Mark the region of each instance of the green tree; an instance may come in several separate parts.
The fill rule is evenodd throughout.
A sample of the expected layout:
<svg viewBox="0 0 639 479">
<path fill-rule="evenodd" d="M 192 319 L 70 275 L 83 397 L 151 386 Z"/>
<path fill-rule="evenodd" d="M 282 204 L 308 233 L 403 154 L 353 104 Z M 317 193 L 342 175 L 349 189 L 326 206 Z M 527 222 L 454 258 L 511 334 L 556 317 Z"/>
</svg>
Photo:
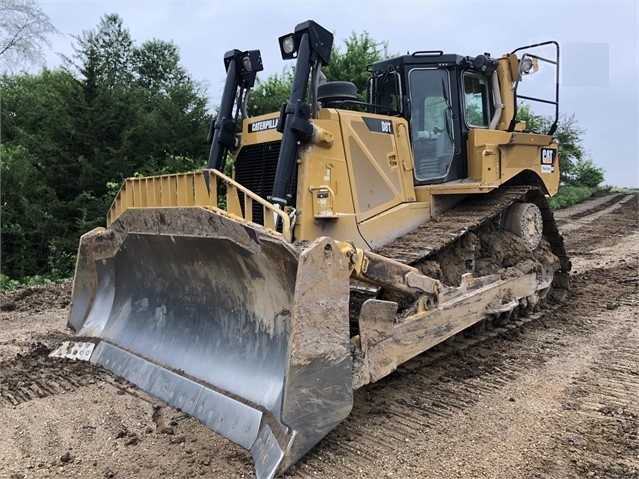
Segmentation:
<svg viewBox="0 0 639 479">
<path fill-rule="evenodd" d="M 329 81 L 349 81 L 355 84 L 357 88 L 359 100 L 365 101 L 369 74 L 367 66 L 373 63 L 389 58 L 387 42 L 377 42 L 366 32 L 359 35 L 353 32 L 349 38 L 344 41 L 345 49 L 344 53 L 334 44 L 332 50 L 330 64 L 322 67 L 322 71 Z M 249 112 L 252 116 L 279 111 L 282 104 L 286 102 L 290 94 L 290 87 L 293 76 L 293 69 L 288 67 L 279 74 L 270 75 L 266 80 L 257 79 L 256 86 L 251 94 Z"/>
<path fill-rule="evenodd" d="M 255 116 L 279 111 L 283 103 L 286 103 L 290 95 L 291 84 L 293 77 L 293 70 L 290 68 L 285 68 L 281 74 L 273 74 L 268 76 L 266 80 L 261 80 L 258 76 L 255 88 L 251 91 L 248 109 L 250 115 Z"/>
<path fill-rule="evenodd" d="M 132 49 L 132 64 L 135 80 L 138 85 L 151 91 L 168 95 L 170 89 L 192 81 L 186 71 L 180 64 L 179 48 L 171 42 L 154 39 L 143 43 L 141 47 Z"/>
<path fill-rule="evenodd" d="M 119 181 L 140 171 L 155 173 L 166 170 L 168 157 L 204 158 L 208 148 L 205 140 L 210 118 L 206 109 L 206 97 L 202 87 L 195 83 L 181 65 L 178 48 L 172 43 L 156 39 L 145 42 L 139 47 L 135 46 L 123 21 L 116 13 L 102 17 L 97 29 L 86 32 L 79 38 L 73 58 L 80 63 L 74 66 L 80 75 L 80 83 L 84 92 L 86 115 L 81 129 L 85 147 L 82 156 L 92 168 L 92 183 L 99 188 L 87 190 L 99 198 L 107 192 L 106 184 L 110 181 Z"/>
<path fill-rule="evenodd" d="M 532 131 L 540 133 L 542 132 L 546 124 L 546 123 L 543 117 L 534 113 L 531 108 L 528 104 L 520 105 L 517 111 L 517 121 L 526 121 L 526 129 Z"/>
<path fill-rule="evenodd" d="M 40 174 L 39 181 L 49 185 L 55 185 L 57 193 L 63 201 L 72 199 L 80 191 L 77 180 L 82 174 L 82 167 L 74 161 L 81 152 L 78 144 L 77 129 L 83 109 L 77 105 L 77 99 L 81 94 L 81 90 L 77 82 L 69 73 L 62 70 L 49 71 L 45 69 L 39 75 L 25 74 L 0 76 L 0 88 L 2 92 L 2 125 L 1 138 L 4 145 L 11 146 L 23 146 L 35 159 L 34 165 Z"/>
<path fill-rule="evenodd" d="M 172 43 L 153 40 L 136 47 L 118 15 L 104 16 L 96 30 L 85 32 L 76 47 L 75 64 L 69 59 L 64 69 L 44 70 L 39 74 L 4 75 L 0 77 L 2 96 L 1 120 L 2 161 L 2 259 L 3 273 L 17 279 L 54 270 L 71 274 L 79 236 L 95 226 L 102 225 L 114 192 L 114 184 L 119 185 L 122 179 L 140 172 L 151 174 L 192 170 L 205 164 L 209 147 L 206 138 L 211 118 L 207 111 L 206 95 L 202 87 L 193 81 L 181 64 L 178 50 Z"/>
<path fill-rule="evenodd" d="M 351 33 L 350 37 L 344 40 L 345 50 L 343 54 L 334 44 L 333 47 L 330 64 L 322 69 L 324 73 L 329 81 L 350 81 L 356 85 L 359 99 L 365 102 L 368 83 L 369 73 L 367 67 L 372 64 L 385 59 L 389 59 L 388 46 L 387 42 L 377 42 L 365 31 L 359 35 L 354 32 Z"/>
<path fill-rule="evenodd" d="M 52 270 L 52 264 L 60 266 L 52 248 L 60 231 L 56 216 L 58 203 L 55 191 L 42 181 L 42 176 L 38 170 L 38 159 L 22 146 L 9 147 L 0 144 L 0 205 L 2 245 L 2 273 L 14 279 L 22 279 L 28 275 L 42 274 Z M 61 274 L 69 273 L 68 269 Z"/>
<path fill-rule="evenodd" d="M 581 158 L 575 162 L 571 177 L 568 183 L 573 186 L 583 186 L 591 188 L 596 188 L 603 182 L 605 170 L 597 166 L 594 163 L 591 158 Z"/>
<path fill-rule="evenodd" d="M 558 150 L 562 179 L 565 183 L 569 183 L 571 177 L 576 163 L 585 157 L 585 150 L 582 143 L 585 132 L 578 124 L 574 114 L 560 114 L 557 129 L 554 134 L 558 144 Z M 544 116 L 542 130 L 547 131 L 552 123 L 552 119 Z"/>
<path fill-rule="evenodd" d="M 83 76 L 92 83 L 113 86 L 130 83 L 133 78 L 133 42 L 129 30 L 124 27 L 122 18 L 116 13 L 111 13 L 103 16 L 100 20 L 97 30 L 84 31 L 81 36 L 74 37 L 78 44 L 74 49 L 73 59 L 66 58 L 67 63 L 77 68 Z"/>
<path fill-rule="evenodd" d="M 207 111 L 206 95 L 204 89 L 193 80 L 181 65 L 178 48 L 172 43 L 159 40 L 152 40 L 133 50 L 134 72 L 135 80 L 132 89 L 134 93 L 137 112 L 135 127 L 126 132 L 126 148 L 134 158 L 145 158 L 136 170 L 152 173 L 184 171 L 192 169 L 193 162 L 204 165 L 208 150 L 206 142 L 206 134 L 211 118 Z M 176 157 L 185 159 L 184 164 L 175 161 Z"/>
</svg>

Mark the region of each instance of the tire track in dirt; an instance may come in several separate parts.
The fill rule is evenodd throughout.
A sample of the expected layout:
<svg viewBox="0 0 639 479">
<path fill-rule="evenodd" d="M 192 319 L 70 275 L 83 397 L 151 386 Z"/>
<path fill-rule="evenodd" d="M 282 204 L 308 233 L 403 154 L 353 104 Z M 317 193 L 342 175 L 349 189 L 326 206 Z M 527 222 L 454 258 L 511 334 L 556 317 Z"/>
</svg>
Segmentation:
<svg viewBox="0 0 639 479">
<path fill-rule="evenodd" d="M 556 477 L 568 475 L 564 465 L 569 464 L 571 473 L 579 477 L 624 478 L 639 477 L 639 454 L 637 449 L 639 425 L 639 359 L 637 352 L 639 345 L 639 299 L 636 295 L 632 300 L 608 313 L 608 319 L 614 320 L 615 333 L 604 346 L 600 348 L 598 357 L 579 375 L 574 378 L 570 386 L 564 390 L 563 413 L 557 420 L 549 447 L 555 454 L 548 454 L 550 459 L 541 459 L 534 469 L 554 471 Z"/>
<path fill-rule="evenodd" d="M 594 214 L 615 204 L 617 204 L 632 197 L 634 195 L 622 193 L 616 193 L 618 194 L 606 195 L 590 199 L 586 201 L 555 212 L 554 216 L 558 225 L 562 226 L 566 224 L 570 221 L 581 219 L 586 216 Z"/>
<path fill-rule="evenodd" d="M 52 349 L 42 343 L 36 343 L 31 345 L 29 352 L 24 354 L 19 354 L 14 358 L 3 362 L 0 368 L 0 406 L 15 406 L 21 403 L 35 399 L 69 392 L 84 386 L 94 384 L 99 380 L 105 380 L 108 375 L 102 370 L 84 362 L 47 357 Z"/>
<path fill-rule="evenodd" d="M 581 214 L 569 217 L 567 222 L 561 226 L 562 232 L 566 233 L 581 229 L 585 225 L 589 225 L 603 217 L 609 215 L 622 207 L 631 200 L 636 199 L 636 195 L 618 195 L 622 197 L 614 202 L 603 203 L 601 209 L 597 208 L 596 211 L 588 211 Z"/>
</svg>

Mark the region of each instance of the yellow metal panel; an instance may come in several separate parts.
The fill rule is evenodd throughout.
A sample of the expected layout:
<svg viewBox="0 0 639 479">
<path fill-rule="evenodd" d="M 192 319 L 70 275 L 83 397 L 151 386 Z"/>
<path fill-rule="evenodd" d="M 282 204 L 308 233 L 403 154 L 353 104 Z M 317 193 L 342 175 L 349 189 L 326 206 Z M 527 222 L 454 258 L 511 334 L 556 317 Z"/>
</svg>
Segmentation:
<svg viewBox="0 0 639 479">
<path fill-rule="evenodd" d="M 444 195 L 464 195 L 482 193 L 486 193 L 498 188 L 500 183 L 490 184 L 468 181 L 470 182 L 458 181 L 434 185 L 427 185 L 429 195 L 433 196 Z M 421 198 L 419 194 L 417 198 Z"/>
<path fill-rule="evenodd" d="M 177 197 L 177 206 L 188 206 L 192 204 L 192 195 L 193 193 L 192 188 L 188 188 L 187 175 L 181 174 L 176 177 L 177 187 L 176 191 Z"/>
<path fill-rule="evenodd" d="M 276 129 L 275 127 L 279 119 L 279 112 L 277 113 L 272 113 L 251 118 L 243 122 L 243 131 L 241 139 L 241 145 L 271 142 L 281 140 L 282 136 Z"/>
<path fill-rule="evenodd" d="M 430 207 L 429 203 L 421 203 L 413 202 L 411 203 L 404 203 L 360 223 L 359 227 L 364 238 L 366 238 L 371 248 L 375 249 L 384 245 L 396 238 L 413 230 L 430 219 Z"/>
<path fill-rule="evenodd" d="M 312 148 L 302 150 L 299 164 L 297 196 L 296 204 L 298 216 L 295 228 L 295 239 L 312 239 L 323 236 L 346 239 L 357 242 L 359 246 L 364 244 L 357 229 L 356 218 L 354 214 L 353 196 L 351 192 L 351 180 L 345 157 L 343 138 L 341 131 L 338 112 L 333 109 L 323 109 L 319 112 L 320 118 L 314 120 L 313 124 L 332 135 L 333 142 L 329 144 L 323 143 L 318 147 L 314 144 Z M 334 213 L 332 220 L 330 215 L 322 219 L 315 218 L 314 213 L 316 197 L 313 192 L 323 188 L 328 189 L 334 193 L 332 209 Z"/>
<path fill-rule="evenodd" d="M 156 177 L 155 177 L 151 179 L 151 184 L 150 188 L 152 189 L 152 193 L 153 205 L 158 206 L 156 205 L 161 205 L 161 180 Z"/>
<path fill-rule="evenodd" d="M 169 201 L 168 192 L 170 186 L 170 182 L 168 177 L 159 177 L 160 189 L 160 202 L 159 206 L 171 206 Z"/>
<path fill-rule="evenodd" d="M 134 207 L 134 185 L 135 179 L 127 179 L 123 189 L 122 202 L 122 208 Z"/>
<path fill-rule="evenodd" d="M 553 137 L 548 135 L 535 134 L 518 132 L 513 132 L 509 143 L 516 145 L 526 145 L 547 146 L 553 143 Z"/>
<path fill-rule="evenodd" d="M 217 178 L 214 176 L 209 176 L 209 182 L 210 192 L 208 200 L 208 205 L 216 207 L 218 206 L 218 196 L 219 192 L 218 191 Z"/>
<path fill-rule="evenodd" d="M 242 213 L 241 206 L 239 200 L 238 191 L 235 185 L 227 184 L 227 210 L 228 212 L 242 218 Z"/>
<path fill-rule="evenodd" d="M 551 195 L 556 193 L 559 180 L 559 170 L 558 165 L 546 165 L 542 167 L 542 150 L 556 150 L 556 144 L 551 136 L 529 133 L 479 129 L 469 131 L 467 146 L 469 176 L 481 184 L 479 190 L 486 191 L 486 187 L 493 187 L 506 182 L 525 171 L 536 174 L 547 190 Z M 450 184 L 451 190 L 465 187 Z M 439 191 L 433 194 L 443 194 Z"/>
<path fill-rule="evenodd" d="M 253 220 L 253 202 L 250 196 L 244 195 L 244 216 L 246 220 L 252 222 Z"/>
<path fill-rule="evenodd" d="M 469 131 L 467 143 L 468 159 L 468 170 L 470 178 L 482 184 L 493 184 L 500 181 L 501 175 L 501 162 L 499 144 L 510 141 L 511 137 L 510 133 L 501 131 L 482 129 L 474 129 Z"/>
<path fill-rule="evenodd" d="M 210 206 L 213 198 L 217 198 L 217 193 L 216 189 L 217 183 L 215 177 L 210 178 L 209 184 L 214 183 L 211 186 L 215 185 L 215 190 L 210 196 L 206 185 L 205 178 L 203 174 L 199 173 L 193 176 L 194 186 L 194 197 L 195 205 L 203 205 Z M 217 207 L 217 201 L 212 205 Z"/>
<path fill-rule="evenodd" d="M 143 184 L 144 180 L 145 179 L 141 178 L 136 180 L 133 186 L 133 193 L 132 198 L 133 196 L 134 207 L 142 207 L 146 206 L 144 203 L 143 193 L 144 191 Z"/>
<path fill-rule="evenodd" d="M 359 112 L 339 111 L 342 129 L 345 139 L 346 160 L 349 165 L 351 187 L 354 192 L 356 214 L 358 212 L 358 221 L 362 221 L 405 201 L 407 197 L 412 197 L 413 186 L 405 192 L 405 175 L 409 175 L 412 184 L 412 161 L 407 153 L 408 143 L 406 120 L 399 118 L 392 118 L 382 115 L 364 115 Z M 369 129 L 364 119 L 392 123 L 392 133 L 385 133 Z M 397 147 L 400 140 L 402 151 Z M 406 165 L 399 168 L 399 163 Z"/>
<path fill-rule="evenodd" d="M 275 219 L 275 215 L 269 211 L 264 211 L 264 217 L 263 215 L 264 221 L 264 226 L 272 230 L 276 230 Z"/>
<path fill-rule="evenodd" d="M 177 206 L 177 177 L 175 176 L 169 176 L 169 188 L 168 192 L 169 200 L 169 205 L 172 206 Z"/>
<path fill-rule="evenodd" d="M 413 172 L 414 167 L 412 150 L 410 141 L 410 137 L 407 123 L 398 120 L 395 124 L 395 129 L 396 143 L 398 158 L 402 166 L 402 170 L 400 173 L 401 179 L 403 184 L 404 196 L 407 201 L 415 201 L 415 195 Z"/>
<path fill-rule="evenodd" d="M 504 106 L 497 126 L 497 130 L 506 130 L 509 126 L 511 119 L 513 118 L 515 105 L 514 106 L 513 85 L 513 80 L 517 78 L 518 62 L 516 55 L 508 54 L 499 59 L 497 72 L 500 85 L 501 101 Z"/>
</svg>

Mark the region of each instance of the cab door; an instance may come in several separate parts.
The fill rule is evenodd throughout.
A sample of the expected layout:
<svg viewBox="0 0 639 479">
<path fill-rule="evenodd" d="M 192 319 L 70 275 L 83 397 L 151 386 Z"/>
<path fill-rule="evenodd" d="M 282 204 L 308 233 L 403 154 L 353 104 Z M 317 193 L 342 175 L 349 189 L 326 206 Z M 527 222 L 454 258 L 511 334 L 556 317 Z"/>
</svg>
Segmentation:
<svg viewBox="0 0 639 479">
<path fill-rule="evenodd" d="M 408 84 L 411 101 L 411 109 L 410 127 L 414 158 L 414 175 L 416 184 L 428 184 L 441 183 L 465 177 L 465 167 L 461 153 L 461 149 L 455 145 L 461 142 L 455 137 L 460 135 L 455 119 L 459 115 L 455 112 L 451 98 L 455 98 L 451 90 L 451 81 L 449 71 L 441 68 L 413 68 L 408 75 Z"/>
</svg>

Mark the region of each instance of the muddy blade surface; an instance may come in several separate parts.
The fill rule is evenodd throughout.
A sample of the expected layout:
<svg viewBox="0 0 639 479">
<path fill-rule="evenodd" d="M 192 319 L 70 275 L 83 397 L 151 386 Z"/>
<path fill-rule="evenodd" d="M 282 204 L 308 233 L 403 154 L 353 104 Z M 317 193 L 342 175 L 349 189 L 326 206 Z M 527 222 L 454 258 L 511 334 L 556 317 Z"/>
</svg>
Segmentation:
<svg viewBox="0 0 639 479">
<path fill-rule="evenodd" d="M 199 419 L 208 427 L 251 451 L 255 461 L 257 477 L 273 477 L 295 462 L 350 413 L 352 402 L 351 376 L 352 364 L 349 347 L 348 317 L 349 273 L 334 242 L 324 238 L 299 251 L 276 235 L 231 220 L 201 208 L 129 209 L 107 230 L 94 230 L 81 238 L 69 325 L 82 337 L 99 339 L 89 359 L 169 404 Z"/>
</svg>

